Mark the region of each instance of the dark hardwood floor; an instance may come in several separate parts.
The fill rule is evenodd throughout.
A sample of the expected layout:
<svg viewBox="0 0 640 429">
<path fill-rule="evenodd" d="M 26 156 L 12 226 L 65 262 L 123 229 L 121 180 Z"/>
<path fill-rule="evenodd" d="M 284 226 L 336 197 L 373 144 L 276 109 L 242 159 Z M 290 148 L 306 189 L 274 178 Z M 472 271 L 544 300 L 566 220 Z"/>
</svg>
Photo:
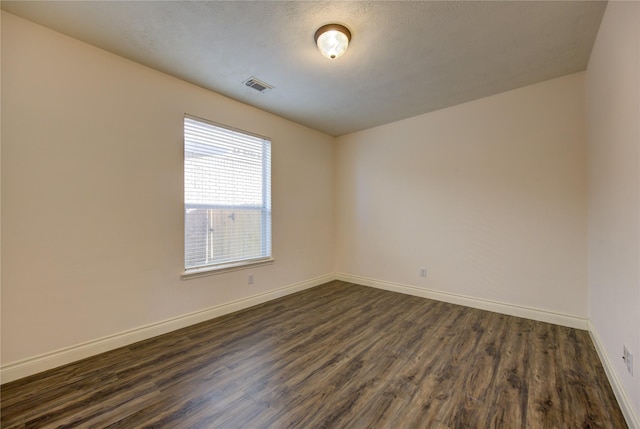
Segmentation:
<svg viewBox="0 0 640 429">
<path fill-rule="evenodd" d="M 63 427 L 154 428 L 547 428 L 627 428 L 588 333 L 588 332 L 335 281 L 321 286 L 4 385 L 1 391 L 1 424 L 2 429 Z"/>
</svg>

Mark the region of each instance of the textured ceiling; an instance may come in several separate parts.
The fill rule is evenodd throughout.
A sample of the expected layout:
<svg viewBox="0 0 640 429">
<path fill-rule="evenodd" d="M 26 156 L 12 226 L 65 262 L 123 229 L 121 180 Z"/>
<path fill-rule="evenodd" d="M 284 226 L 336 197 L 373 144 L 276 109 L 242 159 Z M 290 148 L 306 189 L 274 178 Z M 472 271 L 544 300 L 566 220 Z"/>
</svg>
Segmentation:
<svg viewBox="0 0 640 429">
<path fill-rule="evenodd" d="M 334 1 L 330 2 L 236 1 L 225 2 L 139 1 L 46 1 L 2 1 L 2 9 L 161 71 L 332 135 L 337 136 L 443 108 L 585 69 L 606 3 L 587 1 L 562 1 L 380 2 Z M 349 49 L 343 57 L 333 61 L 321 56 L 312 39 L 317 28 L 331 22 L 345 24 L 353 34 Z M 242 84 L 251 75 L 272 85 L 276 88 L 262 94 Z"/>
</svg>

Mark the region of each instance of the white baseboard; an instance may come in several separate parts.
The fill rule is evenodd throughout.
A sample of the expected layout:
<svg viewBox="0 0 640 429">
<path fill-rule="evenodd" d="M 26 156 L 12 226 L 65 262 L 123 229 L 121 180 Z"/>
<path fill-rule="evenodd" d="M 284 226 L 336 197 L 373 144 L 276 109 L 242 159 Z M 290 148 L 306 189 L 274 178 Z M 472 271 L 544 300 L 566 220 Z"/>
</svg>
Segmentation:
<svg viewBox="0 0 640 429">
<path fill-rule="evenodd" d="M 597 352 L 603 365 L 605 371 L 622 412 L 630 429 L 640 429 L 640 418 L 636 413 L 628 396 L 625 391 L 619 378 L 600 340 L 599 334 L 589 319 L 589 332 Z"/>
<path fill-rule="evenodd" d="M 328 274 L 323 276 L 290 285 L 270 291 L 188 314 L 133 329 L 25 359 L 4 365 L 0 369 L 0 379 L 2 384 L 60 366 L 143 340 L 237 311 L 335 280 L 335 274 Z"/>
<path fill-rule="evenodd" d="M 529 319 L 580 329 L 588 330 L 588 320 L 584 318 L 527 307 L 477 298 L 456 294 L 411 286 L 341 273 L 336 273 L 336 279 L 348 282 L 390 291 L 427 298 L 470 307 Z"/>
<path fill-rule="evenodd" d="M 0 369 L 0 382 L 5 383 L 111 350 L 237 311 L 323 284 L 337 279 L 342 281 L 471 307 L 560 325 L 589 331 L 610 383 L 630 429 L 640 429 L 640 421 L 600 341 L 597 331 L 590 321 L 573 316 L 466 296 L 373 279 L 341 273 L 326 275 L 280 288 L 267 292 L 170 319 L 61 349 L 4 365 Z"/>
</svg>

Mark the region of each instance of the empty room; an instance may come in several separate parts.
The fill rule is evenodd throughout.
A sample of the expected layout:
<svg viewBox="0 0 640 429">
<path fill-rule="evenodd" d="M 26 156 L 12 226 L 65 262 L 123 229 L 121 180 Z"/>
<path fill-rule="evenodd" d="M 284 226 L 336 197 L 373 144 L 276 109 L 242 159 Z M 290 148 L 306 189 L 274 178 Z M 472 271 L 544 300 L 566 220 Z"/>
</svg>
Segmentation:
<svg viewBox="0 0 640 429">
<path fill-rule="evenodd" d="M 639 1 L 96 1 L 1 1 L 0 275 L 0 428 L 77 428 L 625 428 L 640 429 L 640 13 Z"/>
</svg>

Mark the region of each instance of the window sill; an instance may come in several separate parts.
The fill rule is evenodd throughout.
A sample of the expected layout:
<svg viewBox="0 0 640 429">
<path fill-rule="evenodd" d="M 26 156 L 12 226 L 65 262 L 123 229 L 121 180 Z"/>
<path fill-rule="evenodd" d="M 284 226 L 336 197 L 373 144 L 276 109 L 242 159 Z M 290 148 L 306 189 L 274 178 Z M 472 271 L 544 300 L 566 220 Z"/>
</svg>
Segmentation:
<svg viewBox="0 0 640 429">
<path fill-rule="evenodd" d="M 274 257 L 267 259 L 263 259 L 254 261 L 235 263 L 204 268 L 185 271 L 181 274 L 181 280 L 187 280 L 207 276 L 215 275 L 239 270 L 273 264 L 275 261 Z"/>
</svg>

